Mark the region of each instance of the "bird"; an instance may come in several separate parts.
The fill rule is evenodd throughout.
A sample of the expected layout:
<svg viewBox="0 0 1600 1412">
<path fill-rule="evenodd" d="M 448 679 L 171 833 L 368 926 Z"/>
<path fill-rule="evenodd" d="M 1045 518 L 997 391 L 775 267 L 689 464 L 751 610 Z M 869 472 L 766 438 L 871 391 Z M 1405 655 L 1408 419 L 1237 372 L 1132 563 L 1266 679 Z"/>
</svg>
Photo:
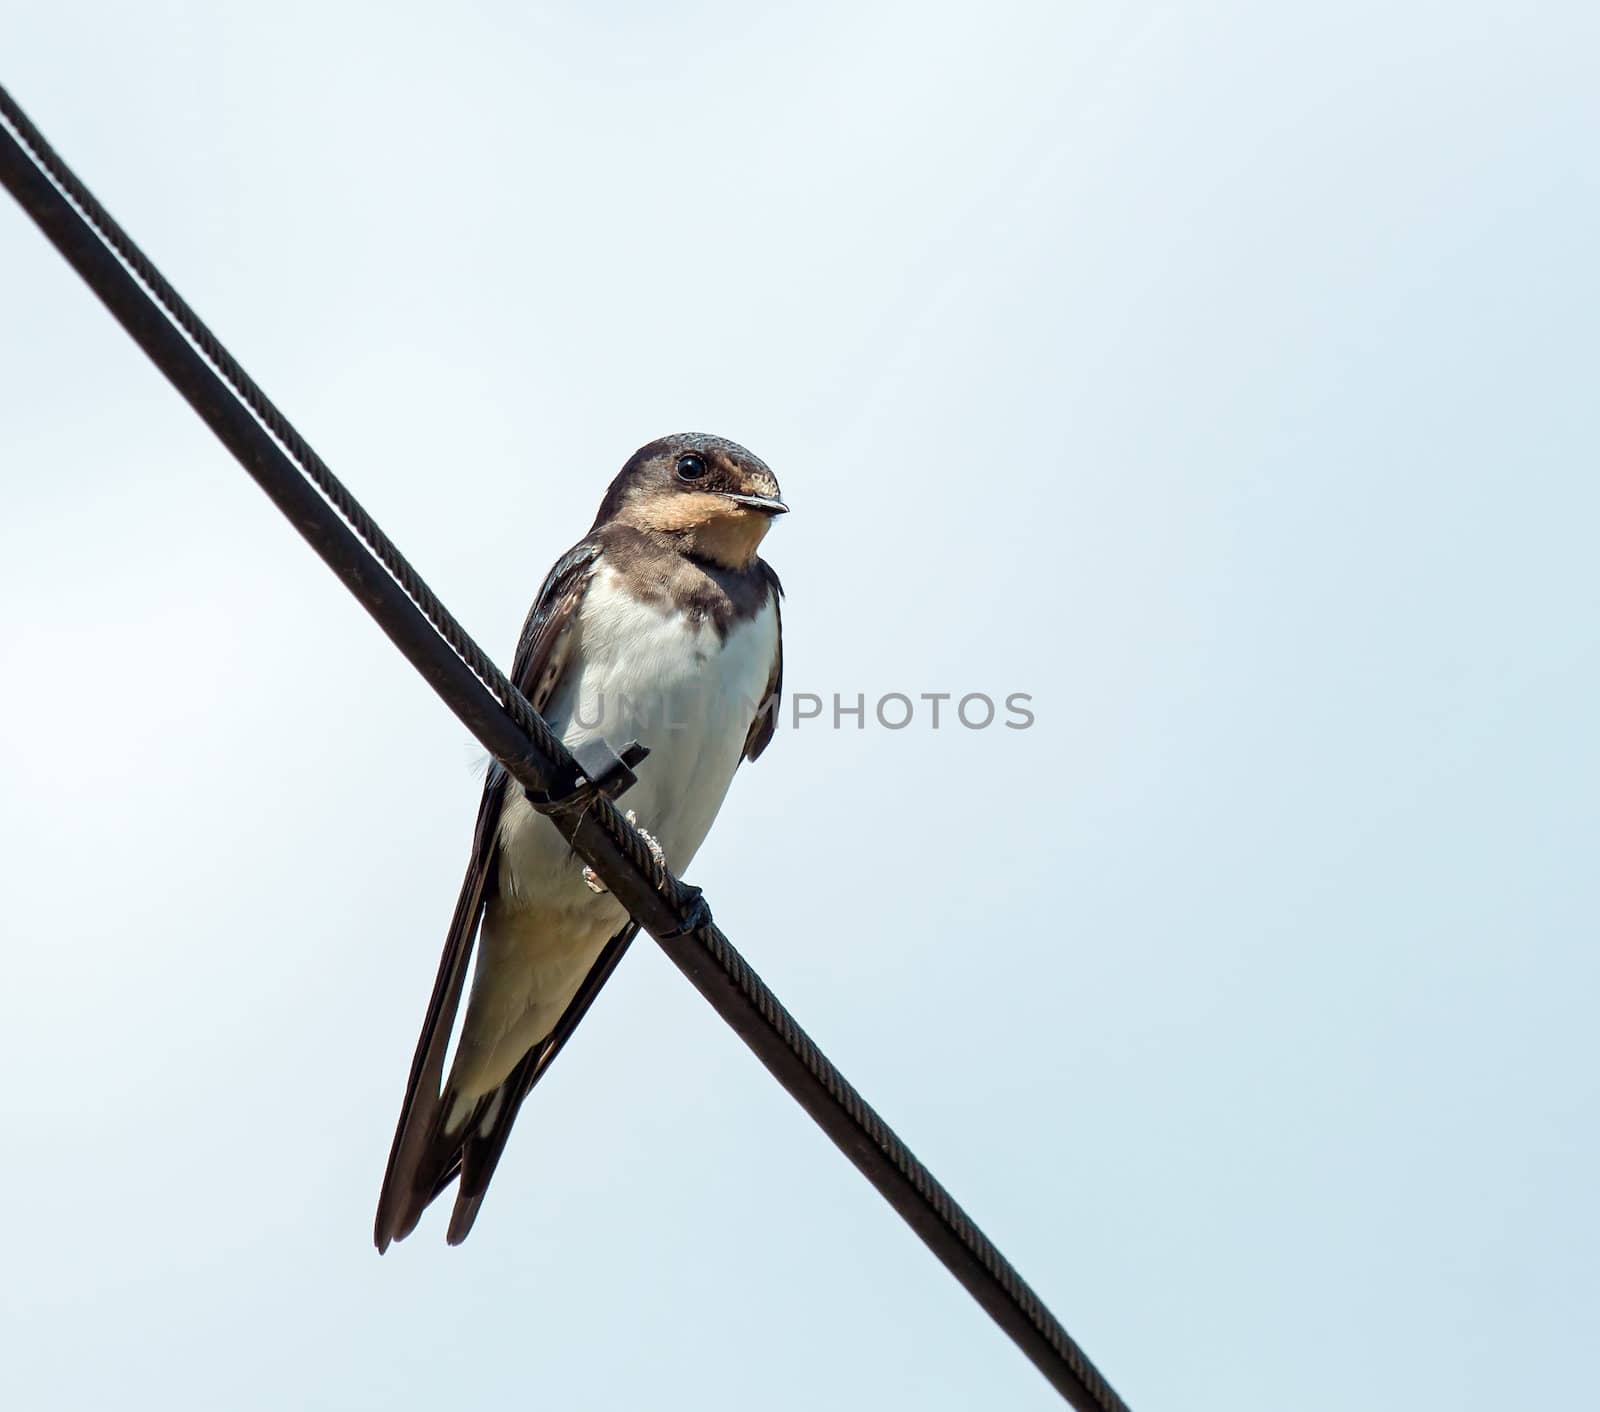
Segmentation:
<svg viewBox="0 0 1600 1412">
<path fill-rule="evenodd" d="M 615 748 L 637 739 L 647 750 L 622 803 L 666 866 L 681 873 L 706 838 L 740 762 L 757 760 L 774 737 L 782 686 L 781 583 L 758 551 L 774 520 L 788 511 L 771 468 L 739 444 L 709 434 L 681 433 L 649 442 L 630 457 L 610 484 L 591 528 L 550 570 L 527 617 L 510 678 L 571 750 L 602 737 Z M 457 1246 L 471 1231 L 521 1105 L 611 973 L 638 928 L 499 764 L 492 762 L 484 785 L 469 858 L 410 1073 L 380 1195 L 373 1237 L 380 1253 L 414 1231 L 427 1205 L 457 1183 L 446 1239 Z M 474 972 L 448 1073 L 444 1069 L 470 956 Z"/>
</svg>

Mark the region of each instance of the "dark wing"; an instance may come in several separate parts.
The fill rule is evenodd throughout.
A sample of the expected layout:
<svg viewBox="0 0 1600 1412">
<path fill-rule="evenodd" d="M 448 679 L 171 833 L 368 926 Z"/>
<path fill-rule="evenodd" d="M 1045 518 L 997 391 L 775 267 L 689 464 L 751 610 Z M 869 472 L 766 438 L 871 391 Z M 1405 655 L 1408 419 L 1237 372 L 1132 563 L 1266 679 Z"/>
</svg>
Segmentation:
<svg viewBox="0 0 1600 1412">
<path fill-rule="evenodd" d="M 412 1230 L 426 1205 L 448 1179 L 458 1164 L 461 1153 L 441 1153 L 438 1133 L 443 1065 L 484 903 L 493 885 L 497 828 L 508 780 L 499 763 L 491 763 L 477 818 L 468 868 L 459 894 L 412 1066 L 383 1184 L 375 1226 L 375 1240 L 380 1252 Z M 562 556 L 547 576 L 523 629 L 513 664 L 512 680 L 539 712 L 544 710 L 567 661 L 572 621 L 601 548 L 587 539 Z"/>
<path fill-rule="evenodd" d="M 764 560 L 757 560 L 769 585 L 777 618 L 778 636 L 777 647 L 765 695 L 751 724 L 744 750 L 744 758 L 753 763 L 761 755 L 772 739 L 776 726 L 781 699 L 783 664 L 781 606 L 783 589 L 776 573 Z"/>
</svg>

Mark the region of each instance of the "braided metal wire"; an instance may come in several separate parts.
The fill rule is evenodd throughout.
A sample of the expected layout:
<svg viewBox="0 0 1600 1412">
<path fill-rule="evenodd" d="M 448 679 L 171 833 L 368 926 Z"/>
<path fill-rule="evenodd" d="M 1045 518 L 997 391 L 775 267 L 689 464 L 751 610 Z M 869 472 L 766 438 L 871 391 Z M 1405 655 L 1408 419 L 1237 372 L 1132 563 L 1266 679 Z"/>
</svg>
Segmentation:
<svg viewBox="0 0 1600 1412">
<path fill-rule="evenodd" d="M 483 683 L 541 752 L 560 761 L 569 758 L 560 739 L 447 609 L 384 531 L 48 143 L 2 86 L 0 113 L 38 164 L 78 208 L 167 314 L 368 547 L 455 653 Z M 1128 1412 L 1126 1405 L 1022 1277 L 938 1181 L 827 1058 L 716 925 L 707 920 L 688 933 L 872 1147 L 884 1154 L 958 1244 L 983 1267 L 994 1283 L 1064 1363 L 1098 1412 Z M 680 918 L 697 895 L 677 880 L 641 834 L 607 798 L 588 792 L 560 803 L 550 812 L 569 839 L 585 816 L 595 821 L 637 877 L 644 878 Z"/>
<path fill-rule="evenodd" d="M 1096 1406 L 1107 1412 L 1129 1412 L 1125 1404 L 1081 1348 L 1012 1265 L 943 1186 L 834 1065 L 715 923 L 706 923 L 691 933 L 767 1024 L 877 1149 L 885 1154 L 958 1241 L 978 1261 L 1081 1382 Z M 595 816 L 628 860 L 660 887 L 677 881 L 614 807 Z"/>
<path fill-rule="evenodd" d="M 518 725 L 544 750 L 556 743 L 555 736 L 526 700 L 459 623 L 357 499 L 70 168 L 7 93 L 0 88 L 0 110 L 39 164 L 77 205 L 106 242 L 144 284 L 170 318 L 181 329 L 366 544 L 463 661 L 494 694 Z"/>
<path fill-rule="evenodd" d="M 927 1168 L 831 1062 L 718 928 L 713 925 L 697 929 L 694 935 L 765 1020 L 873 1145 L 887 1156 L 956 1239 L 972 1255 L 1072 1371 L 1094 1402 L 1104 1412 L 1128 1412 L 1127 1406 L 1080 1347 L 1011 1264 Z"/>
</svg>

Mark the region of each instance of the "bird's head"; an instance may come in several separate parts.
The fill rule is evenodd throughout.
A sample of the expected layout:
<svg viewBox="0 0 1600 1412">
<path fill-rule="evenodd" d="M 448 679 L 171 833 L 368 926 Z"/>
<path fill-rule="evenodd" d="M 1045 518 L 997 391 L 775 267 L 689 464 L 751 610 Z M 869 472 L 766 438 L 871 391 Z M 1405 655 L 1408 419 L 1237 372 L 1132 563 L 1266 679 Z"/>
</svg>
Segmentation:
<svg viewBox="0 0 1600 1412">
<path fill-rule="evenodd" d="M 610 486 L 594 526 L 619 523 L 672 538 L 684 552 L 731 569 L 748 569 L 774 517 L 787 512 L 776 478 L 763 461 L 739 445 L 712 435 L 685 433 L 662 438 L 644 446 L 632 456 Z"/>
</svg>

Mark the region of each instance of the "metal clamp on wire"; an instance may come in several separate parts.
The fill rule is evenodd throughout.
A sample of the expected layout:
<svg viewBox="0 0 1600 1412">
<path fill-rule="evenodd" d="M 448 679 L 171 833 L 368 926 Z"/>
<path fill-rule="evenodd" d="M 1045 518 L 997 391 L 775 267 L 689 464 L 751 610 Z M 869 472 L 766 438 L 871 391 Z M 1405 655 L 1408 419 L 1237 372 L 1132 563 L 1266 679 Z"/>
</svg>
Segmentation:
<svg viewBox="0 0 1600 1412">
<path fill-rule="evenodd" d="M 561 813 L 576 806 L 595 794 L 614 800 L 637 782 L 634 768 L 651 752 L 637 740 L 629 741 L 618 754 L 604 738 L 596 737 L 584 742 L 571 751 L 577 770 L 552 790 L 542 792 L 527 788 L 523 791 L 535 809 L 547 814 Z"/>
</svg>

